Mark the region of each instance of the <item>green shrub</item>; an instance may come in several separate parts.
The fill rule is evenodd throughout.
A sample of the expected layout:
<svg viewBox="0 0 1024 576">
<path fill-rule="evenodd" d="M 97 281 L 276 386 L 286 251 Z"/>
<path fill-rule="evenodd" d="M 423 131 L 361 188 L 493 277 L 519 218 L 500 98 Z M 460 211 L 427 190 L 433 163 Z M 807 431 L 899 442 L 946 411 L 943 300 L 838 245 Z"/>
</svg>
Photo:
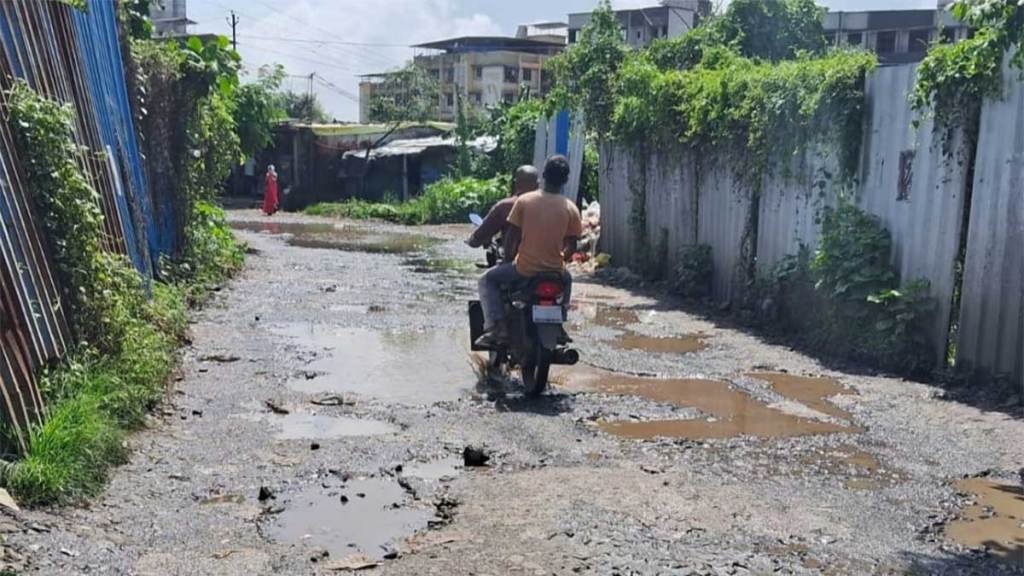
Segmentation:
<svg viewBox="0 0 1024 576">
<path fill-rule="evenodd" d="M 891 238 L 878 220 L 854 206 L 845 203 L 824 213 L 822 245 L 813 256 L 806 249 L 779 262 L 768 276 L 761 280 L 761 303 L 771 302 L 769 321 L 780 322 L 783 330 L 797 334 L 814 348 L 906 374 L 926 373 L 934 367 L 934 355 L 927 337 L 927 330 L 936 302 L 929 294 L 928 282 L 921 280 L 910 281 L 901 287 L 901 281 L 891 264 Z"/>
<path fill-rule="evenodd" d="M 377 219 L 400 224 L 411 225 L 454 223 L 465 223 L 471 213 L 485 214 L 496 203 L 510 194 L 511 184 L 509 178 L 501 176 L 490 180 L 482 180 L 474 178 L 446 179 L 430 185 L 422 195 L 403 204 L 371 203 L 361 200 L 352 200 L 342 203 L 324 203 L 313 205 L 304 211 L 310 215 L 361 220 L 368 219 Z"/>
<path fill-rule="evenodd" d="M 713 273 L 712 246 L 702 244 L 685 246 L 680 250 L 679 263 L 676 270 L 675 287 L 677 293 L 687 298 L 703 298 L 709 296 L 711 292 Z"/>
</svg>

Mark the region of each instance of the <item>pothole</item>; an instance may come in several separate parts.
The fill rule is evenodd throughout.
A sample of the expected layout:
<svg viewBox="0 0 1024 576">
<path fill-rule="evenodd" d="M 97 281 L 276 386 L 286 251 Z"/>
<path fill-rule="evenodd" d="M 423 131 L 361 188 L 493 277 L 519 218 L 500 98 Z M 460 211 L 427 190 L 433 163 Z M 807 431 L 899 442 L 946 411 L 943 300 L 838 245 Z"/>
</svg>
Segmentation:
<svg viewBox="0 0 1024 576">
<path fill-rule="evenodd" d="M 382 479 L 355 479 L 333 485 L 310 487 L 291 495 L 282 495 L 281 500 L 284 510 L 278 514 L 266 517 L 266 524 L 263 529 L 264 534 L 277 542 L 300 546 L 310 551 L 327 551 L 332 558 L 344 558 L 358 553 L 379 561 L 394 550 L 398 542 L 427 527 L 435 510 L 416 507 L 408 493 L 394 481 Z"/>
<path fill-rule="evenodd" d="M 658 403 L 697 409 L 708 416 L 704 418 L 680 420 L 600 422 L 598 428 L 605 432 L 629 439 L 650 439 L 660 437 L 696 439 L 715 439 L 748 436 L 767 438 L 777 438 L 840 433 L 860 433 L 861 429 L 851 426 L 796 416 L 774 409 L 724 381 L 700 379 L 668 379 L 642 378 L 600 371 L 574 371 L 562 378 L 569 387 L 593 392 L 641 397 Z"/>
<path fill-rule="evenodd" d="M 663 354 L 688 354 L 702 351 L 707 348 L 704 336 L 696 334 L 662 337 L 643 334 L 630 328 L 643 322 L 642 314 L 653 314 L 654 312 L 601 304 L 581 306 L 579 309 L 585 321 L 600 327 L 613 329 L 621 333 L 610 343 L 613 347 L 624 350 Z"/>
<path fill-rule="evenodd" d="M 349 393 L 409 405 L 416 405 L 455 400 L 468 395 L 476 382 L 467 360 L 469 335 L 455 331 L 378 331 L 362 329 L 338 329 L 316 324 L 294 324 L 278 327 L 274 331 L 297 342 L 304 347 L 324 352 L 306 367 L 305 372 L 313 376 L 294 379 L 288 383 L 290 389 L 306 394 Z"/>
<path fill-rule="evenodd" d="M 945 537 L 971 549 L 982 549 L 1016 566 L 1024 566 L 1024 488 L 983 478 L 969 478 L 956 483 L 956 488 L 961 492 L 972 495 L 974 504 L 964 509 L 958 519 L 949 523 L 945 528 Z"/>
</svg>

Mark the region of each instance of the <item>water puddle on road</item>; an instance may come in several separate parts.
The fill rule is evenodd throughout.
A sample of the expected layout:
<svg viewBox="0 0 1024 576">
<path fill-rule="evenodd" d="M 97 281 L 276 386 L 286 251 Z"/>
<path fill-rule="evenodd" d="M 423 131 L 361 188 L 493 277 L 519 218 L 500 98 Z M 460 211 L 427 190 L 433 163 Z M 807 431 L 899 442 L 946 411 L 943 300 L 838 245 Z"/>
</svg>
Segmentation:
<svg viewBox="0 0 1024 576">
<path fill-rule="evenodd" d="M 398 431 L 396 427 L 384 422 L 373 420 L 366 420 L 354 418 L 306 414 L 290 414 L 281 418 L 276 423 L 280 428 L 277 438 L 283 440 L 316 439 L 330 439 L 346 437 L 357 437 L 382 435 L 394 433 Z"/>
<path fill-rule="evenodd" d="M 702 351 L 707 348 L 704 337 L 697 335 L 688 335 L 665 337 L 650 336 L 636 332 L 628 327 L 642 323 L 642 312 L 651 313 L 654 312 L 600 304 L 595 305 L 585 305 L 578 307 L 584 322 L 588 322 L 597 326 L 614 329 L 623 332 L 610 343 L 613 347 L 624 350 L 666 354 L 688 354 Z M 577 327 L 580 327 L 581 322 L 577 322 Z"/>
<path fill-rule="evenodd" d="M 708 347 L 702 337 L 695 335 L 688 335 L 676 337 L 655 337 L 643 335 L 632 332 L 627 332 L 616 339 L 613 344 L 614 347 L 625 350 L 667 354 L 686 354 L 700 352 Z"/>
<path fill-rule="evenodd" d="M 286 242 L 292 246 L 316 249 L 325 249 L 376 254 L 409 254 L 422 251 L 438 243 L 438 239 L 424 235 L 397 232 L 393 233 L 375 232 L 367 229 L 323 223 L 267 222 L 232 222 L 232 228 L 251 232 L 290 236 Z"/>
<path fill-rule="evenodd" d="M 819 434 L 854 433 L 862 431 L 855 427 L 794 416 L 772 408 L 726 382 L 700 379 L 663 379 L 641 378 L 597 371 L 571 374 L 568 380 L 570 387 L 576 386 L 588 391 L 610 394 L 637 396 L 660 403 L 695 409 L 710 415 L 706 418 L 683 420 L 603 422 L 598 426 L 604 432 L 629 439 L 650 439 L 660 437 L 698 439 L 717 439 L 750 436 L 766 438 L 794 437 Z"/>
<path fill-rule="evenodd" d="M 474 264 L 471 262 L 454 258 L 445 258 L 433 256 L 421 256 L 406 259 L 403 264 L 417 274 L 443 274 L 453 276 L 467 276 L 472 274 L 477 270 Z"/>
<path fill-rule="evenodd" d="M 435 482 L 456 477 L 463 468 L 463 458 L 452 456 L 443 459 L 425 463 L 414 463 L 405 465 L 402 472 L 403 476 L 418 478 L 425 481 L 431 482 Z"/>
<path fill-rule="evenodd" d="M 394 481 L 380 479 L 359 479 L 329 487 L 313 486 L 293 495 L 283 497 L 284 512 L 270 518 L 263 533 L 280 543 L 300 545 L 308 549 L 321 549 L 329 552 L 331 558 L 339 559 L 355 554 L 363 554 L 375 560 L 383 559 L 397 542 L 427 527 L 429 519 L 434 515 L 434 510 L 412 507 L 411 497 Z"/>
<path fill-rule="evenodd" d="M 839 446 L 818 451 L 803 458 L 801 462 L 809 468 L 831 476 L 844 478 L 844 485 L 848 490 L 873 492 L 890 488 L 907 480 L 904 474 L 886 466 L 873 454 L 851 444 L 844 444 Z"/>
<path fill-rule="evenodd" d="M 1024 487 L 998 483 L 984 478 L 972 478 L 960 481 L 955 485 L 960 492 L 972 494 L 976 503 L 964 509 L 959 520 L 949 523 L 945 529 L 946 537 L 966 547 L 973 549 L 986 549 L 992 554 L 1016 566 L 1024 566 Z"/>
<path fill-rule="evenodd" d="M 747 377 L 768 382 L 775 392 L 787 398 L 804 404 L 819 412 L 844 420 L 852 420 L 852 415 L 831 403 L 826 399 L 835 396 L 852 394 L 851 390 L 847 389 L 831 378 L 811 377 L 805 377 L 782 373 L 750 373 Z"/>
<path fill-rule="evenodd" d="M 311 395 L 327 393 L 342 394 L 351 393 L 397 403 L 415 405 L 456 400 L 469 394 L 476 382 L 468 362 L 468 335 L 457 331 L 407 332 L 394 332 L 359 329 L 339 329 L 316 324 L 296 324 L 278 328 L 275 332 L 296 341 L 305 348 L 328 351 L 305 367 L 311 377 L 302 376 L 287 383 L 292 390 Z"/>
</svg>

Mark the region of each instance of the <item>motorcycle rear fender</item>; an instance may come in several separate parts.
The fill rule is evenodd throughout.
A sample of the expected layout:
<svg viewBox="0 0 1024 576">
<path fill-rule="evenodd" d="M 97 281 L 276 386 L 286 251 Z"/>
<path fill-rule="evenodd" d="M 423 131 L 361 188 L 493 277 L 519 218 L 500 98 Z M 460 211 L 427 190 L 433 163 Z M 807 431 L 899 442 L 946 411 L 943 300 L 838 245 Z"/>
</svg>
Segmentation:
<svg viewBox="0 0 1024 576">
<path fill-rule="evenodd" d="M 558 324 L 544 324 L 536 326 L 538 340 L 540 344 L 544 349 L 554 351 L 557 347 L 559 338 L 562 333 L 562 325 Z"/>
</svg>

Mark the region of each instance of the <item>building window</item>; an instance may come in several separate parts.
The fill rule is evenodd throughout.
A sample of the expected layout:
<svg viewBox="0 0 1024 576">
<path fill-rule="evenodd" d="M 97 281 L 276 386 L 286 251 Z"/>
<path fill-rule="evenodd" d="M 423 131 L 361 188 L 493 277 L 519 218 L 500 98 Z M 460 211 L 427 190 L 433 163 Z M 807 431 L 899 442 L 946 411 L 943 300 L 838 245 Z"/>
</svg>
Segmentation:
<svg viewBox="0 0 1024 576">
<path fill-rule="evenodd" d="M 455 70 L 452 66 L 451 68 L 447 68 L 446 73 L 446 82 L 449 83 L 454 83 L 455 79 Z"/>
<path fill-rule="evenodd" d="M 642 42 L 643 38 L 643 31 L 641 30 L 637 30 L 636 34 L 636 38 L 637 42 Z"/>
<path fill-rule="evenodd" d="M 876 52 L 879 54 L 892 54 L 896 52 L 897 31 L 887 31 L 877 33 L 876 46 Z"/>
<path fill-rule="evenodd" d="M 455 106 L 455 101 L 454 94 L 452 93 L 448 93 L 445 95 L 446 99 L 446 103 L 447 107 L 451 108 Z"/>
<path fill-rule="evenodd" d="M 440 69 L 435 68 L 431 68 L 429 72 L 433 79 L 438 80 L 440 79 Z"/>
<path fill-rule="evenodd" d="M 471 94 L 471 98 L 474 104 L 479 105 L 482 103 L 482 94 L 479 92 L 474 92 Z"/>
<path fill-rule="evenodd" d="M 502 99 L 504 103 L 511 104 L 515 103 L 515 93 L 506 91 L 507 92 L 503 92 Z"/>
<path fill-rule="evenodd" d="M 473 67 L 474 71 L 474 75 L 477 80 L 481 80 L 483 77 L 483 67 L 478 65 Z"/>
<path fill-rule="evenodd" d="M 524 68 L 522 72 L 524 82 L 533 82 L 533 70 L 528 68 Z"/>
<path fill-rule="evenodd" d="M 956 29 L 952 27 L 944 27 L 941 32 L 941 42 L 945 44 L 951 44 L 956 42 Z"/>
<path fill-rule="evenodd" d="M 661 28 L 661 37 L 666 38 L 668 37 L 669 33 L 669 29 L 667 25 Z"/>
<path fill-rule="evenodd" d="M 505 83 L 519 83 L 519 69 L 515 67 L 507 66 L 504 69 L 504 79 Z"/>
<path fill-rule="evenodd" d="M 574 29 L 570 29 L 568 35 L 568 43 L 570 44 L 574 44 L 577 42 L 578 30 Z"/>
<path fill-rule="evenodd" d="M 849 33 L 847 36 L 847 44 L 851 46 L 861 46 L 863 43 L 863 34 L 859 32 L 855 33 Z"/>
<path fill-rule="evenodd" d="M 911 30 L 909 33 L 909 43 L 908 52 L 917 53 L 927 52 L 931 39 L 931 31 L 928 29 L 921 29 L 919 30 Z"/>
</svg>

